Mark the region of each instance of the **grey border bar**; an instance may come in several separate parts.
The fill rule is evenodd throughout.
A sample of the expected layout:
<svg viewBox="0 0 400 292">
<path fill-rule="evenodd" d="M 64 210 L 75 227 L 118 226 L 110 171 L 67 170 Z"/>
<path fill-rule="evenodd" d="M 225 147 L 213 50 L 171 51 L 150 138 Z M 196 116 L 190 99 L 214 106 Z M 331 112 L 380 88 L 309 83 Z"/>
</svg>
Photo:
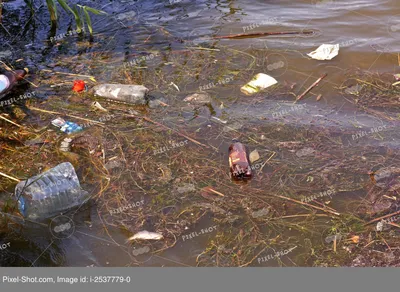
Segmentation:
<svg viewBox="0 0 400 292">
<path fill-rule="evenodd" d="M 0 268 L 0 291 L 8 292 L 39 291 L 44 292 L 97 291 L 118 292 L 122 291 L 155 292 L 163 291 L 184 292 L 200 292 L 266 291 L 281 292 L 308 291 L 328 292 L 349 291 L 353 292 L 360 291 L 391 291 L 390 287 L 397 287 L 400 270 L 395 268 L 87 268 L 76 267 L 72 268 Z M 116 276 L 123 277 L 126 281 L 130 276 L 130 282 L 118 283 L 76 283 L 72 284 L 66 283 L 4 283 L 4 277 L 19 277 L 21 281 L 23 276 L 32 278 L 49 277 L 57 280 L 57 276 L 81 279 L 85 278 L 102 279 L 93 277 L 106 276 Z"/>
</svg>

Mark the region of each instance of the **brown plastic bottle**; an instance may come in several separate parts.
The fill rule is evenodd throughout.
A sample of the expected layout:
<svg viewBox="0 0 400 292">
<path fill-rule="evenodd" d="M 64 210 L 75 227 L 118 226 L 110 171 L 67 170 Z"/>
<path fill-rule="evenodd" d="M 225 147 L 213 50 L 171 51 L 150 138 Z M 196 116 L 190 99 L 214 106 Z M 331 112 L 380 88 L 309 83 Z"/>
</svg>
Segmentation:
<svg viewBox="0 0 400 292">
<path fill-rule="evenodd" d="M 13 86 L 17 84 L 17 82 L 21 80 L 25 77 L 29 70 L 25 68 L 23 69 L 16 70 L 12 72 L 8 71 L 3 74 L 0 75 L 0 94 L 3 94 L 11 90 Z"/>
<path fill-rule="evenodd" d="M 234 143 L 230 145 L 229 150 L 229 161 L 230 167 L 231 177 L 236 180 L 242 180 L 251 179 L 252 173 L 250 164 L 246 148 L 243 144 L 235 140 Z"/>
</svg>

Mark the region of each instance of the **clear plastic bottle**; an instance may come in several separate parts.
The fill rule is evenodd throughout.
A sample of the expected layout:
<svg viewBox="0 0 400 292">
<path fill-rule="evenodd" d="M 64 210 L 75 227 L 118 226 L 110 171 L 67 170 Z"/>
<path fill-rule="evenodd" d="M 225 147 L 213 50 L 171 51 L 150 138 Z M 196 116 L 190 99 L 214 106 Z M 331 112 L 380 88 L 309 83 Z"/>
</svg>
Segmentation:
<svg viewBox="0 0 400 292">
<path fill-rule="evenodd" d="M 81 205 L 90 199 L 89 193 L 81 189 L 79 181 L 73 166 L 70 162 L 65 162 L 43 173 L 18 183 L 15 190 L 15 194 L 18 199 L 19 210 L 24 217 L 32 220 L 43 219 L 51 217 L 67 211 L 73 208 Z"/>
<path fill-rule="evenodd" d="M 2 95 L 10 91 L 17 82 L 23 79 L 28 72 L 28 69 L 24 68 L 23 70 L 16 70 L 12 72 L 4 72 L 6 73 L 0 75 L 0 95 Z"/>
<path fill-rule="evenodd" d="M 124 102 L 143 105 L 147 103 L 145 97 L 149 90 L 142 85 L 117 84 L 100 84 L 102 85 L 97 85 L 92 88 L 93 92 L 97 95 L 102 97 Z"/>
</svg>

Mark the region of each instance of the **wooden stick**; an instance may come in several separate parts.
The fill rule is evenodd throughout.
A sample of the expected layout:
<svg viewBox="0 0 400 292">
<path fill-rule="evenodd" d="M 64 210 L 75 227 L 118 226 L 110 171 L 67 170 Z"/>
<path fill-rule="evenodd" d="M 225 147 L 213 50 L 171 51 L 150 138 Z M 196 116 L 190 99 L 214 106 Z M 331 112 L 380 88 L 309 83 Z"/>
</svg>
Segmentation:
<svg viewBox="0 0 400 292">
<path fill-rule="evenodd" d="M 46 69 L 42 69 L 42 71 L 55 73 L 58 74 L 68 75 L 71 76 L 86 77 L 90 79 L 94 79 L 95 80 L 94 76 L 86 75 L 77 74 L 71 73 L 61 72 L 57 71 L 53 71 Z"/>
<path fill-rule="evenodd" d="M 1 61 L 0 62 L 1 63 L 2 63 L 7 71 L 11 71 L 15 76 L 15 73 L 13 69 L 8 66 L 8 65 Z M 26 81 L 32 85 L 33 86 L 37 88 L 39 87 L 35 84 L 31 82 L 23 77 L 22 79 Z M 27 69 L 26 67 L 25 69 Z"/>
<path fill-rule="evenodd" d="M 194 139 L 189 137 L 184 134 L 183 134 L 176 130 L 168 127 L 162 124 L 152 120 L 150 118 L 144 117 L 140 117 L 133 114 L 129 114 L 129 116 L 132 116 L 136 118 L 140 118 L 145 120 L 149 122 L 159 126 L 168 130 L 170 130 L 187 139 L 198 145 L 208 148 L 210 148 L 210 146 L 203 144 Z"/>
<path fill-rule="evenodd" d="M 212 51 L 221 51 L 218 49 L 213 49 L 201 47 L 186 47 L 189 49 L 201 50 Z"/>
<path fill-rule="evenodd" d="M 336 210 L 324 204 L 319 202 L 314 199 L 313 201 L 312 199 L 312 202 L 317 204 L 321 206 L 322 207 L 324 207 L 331 210 L 332 211 L 336 211 Z"/>
<path fill-rule="evenodd" d="M 390 223 L 386 223 L 392 226 L 394 226 L 400 228 L 400 225 L 392 222 L 388 222 Z"/>
<path fill-rule="evenodd" d="M 309 87 L 300 95 L 297 97 L 295 102 L 296 102 L 302 98 L 315 87 L 328 75 L 326 73 L 324 74 L 316 81 Z"/>
<path fill-rule="evenodd" d="M 307 203 L 302 202 L 291 198 L 279 195 L 273 195 L 273 196 L 281 198 L 287 200 L 303 205 L 311 207 L 318 210 L 336 215 L 340 216 L 340 213 L 332 211 L 328 209 L 321 208 L 317 206 L 312 205 Z"/>
<path fill-rule="evenodd" d="M 333 245 L 333 249 L 336 254 L 337 248 L 337 239 L 335 234 Z"/>
<path fill-rule="evenodd" d="M 220 196 L 224 197 L 224 194 L 220 193 L 221 192 L 216 191 L 210 187 L 208 187 L 207 190 L 216 194 Z"/>
<path fill-rule="evenodd" d="M 8 175 L 1 172 L 0 171 L 0 175 L 15 181 L 18 182 L 20 182 L 20 180 L 11 176 Z"/>
<path fill-rule="evenodd" d="M 0 115 L 0 118 L 18 127 L 22 128 L 23 126 L 20 125 L 4 117 Z"/>
<path fill-rule="evenodd" d="M 400 214 L 400 211 L 399 211 L 383 216 L 380 217 L 372 220 L 364 224 L 364 226 L 368 225 L 377 221 L 381 221 L 379 220 L 384 219 L 395 215 Z"/>
<path fill-rule="evenodd" d="M 305 217 L 314 217 L 312 216 L 321 217 L 328 217 L 328 215 L 324 214 L 299 214 L 297 215 L 291 215 L 283 216 L 269 219 L 272 220 L 274 220 L 290 218 Z"/>
<path fill-rule="evenodd" d="M 245 34 L 247 33 L 241 34 L 230 35 L 220 36 L 215 36 L 211 38 L 214 39 L 230 39 L 252 37 L 268 36 L 279 35 L 290 35 L 313 34 L 316 32 L 312 30 L 307 30 L 309 31 L 303 31 L 297 32 L 299 31 L 285 32 L 267 32 L 251 33 Z"/>
<path fill-rule="evenodd" d="M 83 118 L 76 116 L 65 113 L 61 113 L 53 111 L 44 110 L 39 108 L 33 107 L 29 107 L 29 109 L 30 109 L 41 112 L 53 114 L 68 116 L 73 118 L 82 120 L 101 125 L 105 125 L 103 124 L 105 123 L 97 121 L 84 118 Z"/>
</svg>

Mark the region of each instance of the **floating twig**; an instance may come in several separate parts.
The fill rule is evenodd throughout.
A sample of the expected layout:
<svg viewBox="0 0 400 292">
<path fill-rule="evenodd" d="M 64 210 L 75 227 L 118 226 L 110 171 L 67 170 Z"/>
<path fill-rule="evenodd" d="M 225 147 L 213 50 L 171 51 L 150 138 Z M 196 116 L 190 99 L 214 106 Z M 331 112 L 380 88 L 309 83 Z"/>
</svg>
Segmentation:
<svg viewBox="0 0 400 292">
<path fill-rule="evenodd" d="M 200 47 L 186 47 L 189 49 L 199 50 L 214 51 L 220 51 L 219 49 L 215 49 Z"/>
<path fill-rule="evenodd" d="M 313 34 L 316 32 L 313 30 L 309 30 L 305 31 L 300 31 L 272 32 L 267 32 L 251 33 L 245 34 L 247 33 L 241 34 L 230 35 L 220 36 L 215 36 L 211 38 L 213 39 L 227 39 L 244 38 L 248 38 L 265 36 L 284 35 L 306 35 Z"/>
<path fill-rule="evenodd" d="M 172 131 L 185 138 L 189 140 L 198 145 L 208 148 L 210 148 L 210 146 L 203 144 L 196 140 L 184 134 L 183 134 L 176 130 L 166 126 L 158 122 L 151 120 L 150 118 L 138 116 L 131 113 L 128 115 L 136 118 L 140 118 L 145 120 L 149 122 L 159 126 L 165 129 Z"/>
<path fill-rule="evenodd" d="M 306 217 L 329 217 L 329 215 L 325 214 L 299 214 L 295 215 L 291 215 L 283 216 L 269 219 L 272 220 L 276 220 L 289 218 Z"/>
<path fill-rule="evenodd" d="M 18 127 L 22 128 L 23 126 L 20 125 L 4 117 L 0 115 L 0 118 Z"/>
<path fill-rule="evenodd" d="M 8 178 L 17 182 L 20 182 L 20 180 L 14 177 L 8 175 L 4 173 L 0 172 L 0 175 L 4 177 Z"/>
<path fill-rule="evenodd" d="M 221 193 L 215 190 L 210 187 L 208 187 L 205 189 L 216 194 L 220 196 L 224 197 L 224 194 Z"/>
<path fill-rule="evenodd" d="M 399 214 L 400 214 L 400 211 L 399 211 L 386 215 L 382 216 L 372 220 L 364 224 L 364 226 L 368 225 L 377 221 L 379 221 L 386 218 Z"/>
<path fill-rule="evenodd" d="M 324 74 L 309 87 L 300 95 L 296 98 L 295 102 L 296 102 L 302 98 L 308 93 L 322 81 L 327 75 L 326 73 Z"/>
<path fill-rule="evenodd" d="M 340 213 L 332 211 L 328 209 L 326 209 L 316 206 L 303 202 L 287 197 L 279 195 L 273 195 L 273 196 L 281 198 L 287 200 L 303 205 L 308 206 L 321 211 L 326 212 L 339 216 L 340 214 Z"/>
<path fill-rule="evenodd" d="M 88 78 L 95 82 L 97 82 L 94 76 L 78 74 L 64 72 L 54 71 L 46 69 L 42 69 L 42 71 L 55 73 L 58 74 L 68 75 L 71 76 L 84 77 Z"/>
<path fill-rule="evenodd" d="M 97 121 L 80 117 L 73 115 L 69 115 L 71 114 L 57 112 L 53 111 L 45 110 L 39 108 L 33 107 L 28 107 L 32 110 L 33 110 L 46 113 L 61 115 L 68 116 L 73 118 L 82 120 L 86 121 L 100 125 L 104 125 L 104 123 L 102 122 Z"/>
<path fill-rule="evenodd" d="M 394 226 L 400 228 L 400 225 L 392 222 L 390 222 L 386 223 L 392 226 Z"/>
<path fill-rule="evenodd" d="M 0 61 L 0 63 L 2 63 L 7 71 L 11 71 L 15 76 L 14 70 L 6 64 L 4 62 Z M 39 87 L 35 84 L 31 82 L 23 77 L 22 79 L 24 80 L 33 86 L 37 88 Z M 27 68 L 23 68 L 27 71 L 29 70 Z"/>
</svg>

